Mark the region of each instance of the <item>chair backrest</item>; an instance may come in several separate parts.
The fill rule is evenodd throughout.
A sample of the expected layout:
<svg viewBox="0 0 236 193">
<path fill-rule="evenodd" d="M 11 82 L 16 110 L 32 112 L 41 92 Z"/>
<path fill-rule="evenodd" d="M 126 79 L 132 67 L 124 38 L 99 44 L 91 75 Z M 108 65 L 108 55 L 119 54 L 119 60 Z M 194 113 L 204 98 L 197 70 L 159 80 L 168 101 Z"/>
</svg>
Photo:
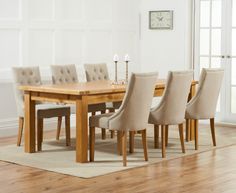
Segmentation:
<svg viewBox="0 0 236 193">
<path fill-rule="evenodd" d="M 221 87 L 224 74 L 224 70 L 222 69 L 207 69 L 203 68 L 201 74 L 199 81 L 199 86 L 195 96 L 193 97 L 187 105 L 186 114 L 186 118 L 201 119 L 207 119 L 214 118 L 217 104 L 217 102 Z"/>
<path fill-rule="evenodd" d="M 109 128 L 119 130 L 142 130 L 147 128 L 149 114 L 153 96 L 154 94 L 155 85 L 157 80 L 158 73 L 138 73 L 136 74 L 132 73 L 126 92 L 124 99 L 121 106 L 115 114 L 109 118 Z"/>
<path fill-rule="evenodd" d="M 16 67 L 12 68 L 14 82 L 13 83 L 15 96 L 17 107 L 18 116 L 20 117 L 24 117 L 24 95 L 23 91 L 19 90 L 18 87 L 18 86 L 23 85 L 41 85 L 41 79 L 39 67 Z"/>
<path fill-rule="evenodd" d="M 187 102 L 188 96 L 190 91 L 192 78 L 193 76 L 193 72 L 191 71 L 176 71 L 172 72 L 169 72 L 168 76 L 165 90 L 162 98 L 159 104 L 151 110 L 151 113 L 155 120 L 155 115 L 160 125 L 173 125 L 183 123 L 185 117 L 185 113 Z"/>
<path fill-rule="evenodd" d="M 88 82 L 92 81 L 105 80 L 109 80 L 109 75 L 107 67 L 108 66 L 104 63 L 100 63 L 102 64 L 84 64 L 85 71 L 86 75 L 86 78 Z"/>
<path fill-rule="evenodd" d="M 66 65 L 51 65 L 52 79 L 53 84 L 59 84 L 74 83 L 78 82 L 78 78 L 75 64 L 68 64 Z"/>
</svg>

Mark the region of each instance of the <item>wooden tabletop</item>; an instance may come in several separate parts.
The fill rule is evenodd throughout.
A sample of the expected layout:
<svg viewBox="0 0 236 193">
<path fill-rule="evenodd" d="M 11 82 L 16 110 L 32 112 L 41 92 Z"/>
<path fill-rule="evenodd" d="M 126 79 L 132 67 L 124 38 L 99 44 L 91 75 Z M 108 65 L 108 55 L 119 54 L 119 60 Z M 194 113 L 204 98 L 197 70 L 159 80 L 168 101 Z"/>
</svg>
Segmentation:
<svg viewBox="0 0 236 193">
<path fill-rule="evenodd" d="M 126 85 L 122 84 L 116 85 L 112 84 L 112 81 L 95 81 L 91 82 L 87 82 L 75 83 L 66 84 L 54 85 L 52 84 L 35 86 L 29 85 L 23 86 L 25 85 L 19 86 L 19 90 L 36 92 L 53 93 L 61 94 L 82 95 L 87 95 L 92 94 L 105 93 L 124 92 L 126 88 Z M 165 87 L 165 79 L 158 79 L 157 81 L 156 88 L 161 88 Z M 197 81 L 193 81 L 192 84 L 197 84 Z"/>
</svg>

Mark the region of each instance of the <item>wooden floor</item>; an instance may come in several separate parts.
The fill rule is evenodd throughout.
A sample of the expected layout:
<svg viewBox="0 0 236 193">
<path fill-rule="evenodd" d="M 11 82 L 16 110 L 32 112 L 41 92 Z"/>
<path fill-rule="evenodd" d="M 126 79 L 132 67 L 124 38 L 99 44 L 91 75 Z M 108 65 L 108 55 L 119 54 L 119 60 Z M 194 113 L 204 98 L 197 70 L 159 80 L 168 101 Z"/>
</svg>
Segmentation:
<svg viewBox="0 0 236 193">
<path fill-rule="evenodd" d="M 67 193 L 81 192 L 86 193 L 108 193 L 112 192 L 117 193 L 139 193 L 143 192 L 152 193 L 174 193 L 178 192 L 185 193 L 224 193 L 236 193 L 236 145 L 230 146 L 190 156 L 167 161 L 151 165 L 144 167 L 107 175 L 90 179 L 83 179 L 41 170 L 17 165 L 4 162 L 0 162 L 0 193 L 37 193 L 45 192 L 50 193 L 54 192 Z M 218 140 L 220 140 L 220 135 L 236 135 L 236 128 L 223 128 L 221 127 L 216 130 L 218 134 Z M 7 138 L 0 138 L 0 145 L 12 144 L 15 140 L 15 137 L 11 137 Z M 55 133 L 50 132 L 45 135 L 51 138 Z M 200 132 L 205 132 L 203 128 Z M 209 140 L 211 139 L 209 135 Z"/>
</svg>

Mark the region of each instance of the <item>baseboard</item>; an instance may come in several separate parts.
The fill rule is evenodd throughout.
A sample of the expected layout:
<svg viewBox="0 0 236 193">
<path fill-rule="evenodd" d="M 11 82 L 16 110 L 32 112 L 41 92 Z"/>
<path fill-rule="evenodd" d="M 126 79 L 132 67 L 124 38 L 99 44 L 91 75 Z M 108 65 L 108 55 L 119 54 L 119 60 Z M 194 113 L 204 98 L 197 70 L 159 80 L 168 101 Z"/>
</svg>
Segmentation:
<svg viewBox="0 0 236 193">
<path fill-rule="evenodd" d="M 18 131 L 18 118 L 11 118 L 13 119 L 8 119 L 0 120 L 0 137 L 12 136 L 17 135 Z M 50 119 L 46 119 L 44 122 L 44 130 L 51 130 L 56 129 L 57 123 L 57 118 L 54 118 Z M 71 127 L 75 127 L 75 117 L 73 114 L 71 117 Z M 64 120 L 63 118 L 62 127 L 64 127 Z"/>
</svg>

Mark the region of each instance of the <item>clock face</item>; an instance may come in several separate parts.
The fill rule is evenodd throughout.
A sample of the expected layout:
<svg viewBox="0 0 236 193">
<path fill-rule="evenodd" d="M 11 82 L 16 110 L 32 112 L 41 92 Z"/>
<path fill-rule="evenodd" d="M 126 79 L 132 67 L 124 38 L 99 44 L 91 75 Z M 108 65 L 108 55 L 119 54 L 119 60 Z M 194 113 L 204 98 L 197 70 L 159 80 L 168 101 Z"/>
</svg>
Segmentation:
<svg viewBox="0 0 236 193">
<path fill-rule="evenodd" d="M 149 14 L 149 25 L 150 29 L 173 29 L 173 11 L 150 11 Z"/>
</svg>

